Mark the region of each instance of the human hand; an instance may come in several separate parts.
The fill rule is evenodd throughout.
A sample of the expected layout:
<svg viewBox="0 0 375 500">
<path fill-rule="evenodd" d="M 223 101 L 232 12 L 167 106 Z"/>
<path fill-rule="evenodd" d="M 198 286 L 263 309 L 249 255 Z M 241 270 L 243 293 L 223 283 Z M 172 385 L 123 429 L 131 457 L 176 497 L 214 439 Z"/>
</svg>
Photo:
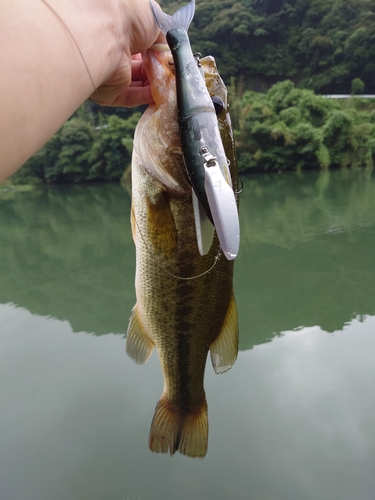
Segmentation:
<svg viewBox="0 0 375 500">
<path fill-rule="evenodd" d="M 129 65 L 127 64 L 125 68 L 121 68 L 109 81 L 101 86 L 94 92 L 90 98 L 93 101 L 101 105 L 108 106 L 135 107 L 144 104 L 149 104 L 153 102 L 149 83 L 145 74 L 142 58 L 141 54 L 137 54 L 131 57 L 130 73 L 131 79 L 129 85 Z"/>
<path fill-rule="evenodd" d="M 157 39 L 159 32 L 148 0 L 45 0 L 39 1 L 13 0 L 0 3 L 0 68 L 6 68 L 6 72 L 0 72 L 0 152 L 0 182 L 6 179 L 39 150 L 91 94 L 94 101 L 107 106 L 133 106 L 150 103 L 152 99 L 140 57 L 136 55 L 149 49 Z M 97 89 L 92 95 L 93 86 Z"/>
<path fill-rule="evenodd" d="M 126 14 L 129 19 L 128 25 L 125 29 L 125 38 L 119 66 L 113 75 L 105 82 L 91 95 L 90 99 L 101 105 L 108 106 L 134 107 L 143 104 L 149 104 L 153 102 L 149 84 L 144 70 L 141 52 L 146 50 L 150 47 L 162 36 L 156 24 L 150 7 L 149 0 L 138 0 L 135 8 L 134 3 L 130 9 L 128 1 L 124 0 L 124 4 L 127 8 Z"/>
</svg>

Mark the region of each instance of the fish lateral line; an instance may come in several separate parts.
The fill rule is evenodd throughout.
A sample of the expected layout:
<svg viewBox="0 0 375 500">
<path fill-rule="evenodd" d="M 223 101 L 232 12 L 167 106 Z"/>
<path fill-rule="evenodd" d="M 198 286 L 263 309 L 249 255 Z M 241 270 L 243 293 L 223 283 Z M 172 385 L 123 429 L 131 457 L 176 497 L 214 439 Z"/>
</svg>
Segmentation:
<svg viewBox="0 0 375 500">
<path fill-rule="evenodd" d="M 166 274 L 178 280 L 185 281 L 195 280 L 204 276 L 213 270 L 216 265 L 220 259 L 223 252 L 219 244 L 217 252 L 214 258 L 214 262 L 212 264 L 208 269 L 197 275 L 185 277 L 176 275 L 166 269 L 157 258 L 153 253 L 149 247 L 139 226 L 137 219 L 136 219 L 133 207 L 131 207 L 132 216 L 146 249 L 150 256 L 155 262 L 160 269 Z"/>
</svg>

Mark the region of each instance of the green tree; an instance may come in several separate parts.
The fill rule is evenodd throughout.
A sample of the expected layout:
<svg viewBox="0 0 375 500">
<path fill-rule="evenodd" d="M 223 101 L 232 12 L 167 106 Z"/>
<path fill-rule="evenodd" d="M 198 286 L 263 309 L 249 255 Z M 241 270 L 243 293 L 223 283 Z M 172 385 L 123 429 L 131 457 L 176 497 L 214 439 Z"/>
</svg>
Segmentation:
<svg viewBox="0 0 375 500">
<path fill-rule="evenodd" d="M 329 152 L 324 142 L 324 132 L 322 127 L 337 103 L 318 97 L 311 91 L 296 88 L 292 82 L 288 80 L 275 85 L 265 94 L 246 91 L 242 99 L 243 111 L 240 123 L 239 144 L 239 165 L 242 170 L 250 169 L 275 171 L 303 168 L 311 168 L 328 167 L 330 163 Z"/>
<path fill-rule="evenodd" d="M 352 94 L 362 94 L 364 90 L 365 85 L 363 81 L 359 78 L 356 78 L 352 80 L 351 87 Z"/>
<path fill-rule="evenodd" d="M 12 183 L 36 183 L 40 182 L 53 183 L 70 183 L 115 181 L 119 179 L 131 162 L 133 139 L 135 128 L 140 116 L 139 112 L 133 113 L 128 119 L 123 119 L 115 115 L 108 116 L 106 119 L 102 118 L 85 117 L 81 110 L 70 119 L 64 125 L 40 151 L 29 160 L 12 178 Z"/>
<path fill-rule="evenodd" d="M 237 134 L 240 170 L 278 171 L 305 168 L 327 168 L 331 166 L 348 167 L 362 167 L 373 168 L 375 159 L 375 112 L 369 106 L 368 100 L 350 99 L 345 104 L 331 99 L 326 99 L 316 95 L 310 90 L 296 88 L 291 81 L 287 80 L 276 84 L 265 94 L 248 91 L 244 93 L 242 100 L 242 112 L 240 120 L 240 128 Z"/>
<path fill-rule="evenodd" d="M 131 162 L 133 139 L 135 128 L 140 117 L 140 113 L 136 112 L 127 119 L 124 120 L 114 115 L 108 117 L 106 121 L 101 121 L 101 125 L 98 128 L 95 141 L 92 149 L 90 153 L 91 164 L 88 176 L 88 180 L 113 181 L 119 179 Z"/>
<path fill-rule="evenodd" d="M 93 143 L 93 133 L 91 125 L 79 118 L 73 118 L 65 123 L 60 131 L 59 136 L 61 147 L 56 163 L 52 164 L 48 163 L 45 168 L 45 177 L 47 181 L 56 182 L 70 182 L 77 183 L 82 182 L 87 179 L 90 168 L 90 162 L 91 150 Z"/>
</svg>

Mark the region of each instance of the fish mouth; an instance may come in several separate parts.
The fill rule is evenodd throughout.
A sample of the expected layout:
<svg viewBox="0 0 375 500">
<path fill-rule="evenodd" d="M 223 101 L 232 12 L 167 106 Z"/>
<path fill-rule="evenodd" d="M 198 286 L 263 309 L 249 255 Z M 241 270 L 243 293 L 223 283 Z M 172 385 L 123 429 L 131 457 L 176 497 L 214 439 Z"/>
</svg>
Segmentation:
<svg viewBox="0 0 375 500">
<path fill-rule="evenodd" d="M 161 52 L 164 52 L 169 51 L 170 53 L 170 49 L 168 45 L 169 44 L 159 42 L 157 42 L 152 45 L 151 49 Z"/>
</svg>

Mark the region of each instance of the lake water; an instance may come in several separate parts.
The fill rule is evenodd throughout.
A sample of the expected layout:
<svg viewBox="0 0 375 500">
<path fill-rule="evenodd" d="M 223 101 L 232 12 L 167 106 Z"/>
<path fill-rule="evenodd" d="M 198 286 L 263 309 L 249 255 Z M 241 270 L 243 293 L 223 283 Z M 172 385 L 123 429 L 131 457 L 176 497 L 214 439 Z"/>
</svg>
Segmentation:
<svg viewBox="0 0 375 500">
<path fill-rule="evenodd" d="M 240 319 L 240 354 L 232 370 L 218 377 L 207 363 L 205 383 L 209 408 L 210 435 L 208 455 L 202 460 L 150 453 L 147 443 L 150 422 L 162 389 L 162 379 L 156 353 L 144 367 L 139 367 L 125 355 L 125 331 L 134 301 L 134 251 L 129 221 L 129 202 L 121 186 L 77 186 L 34 190 L 26 193 L 1 192 L 0 203 L 0 500 L 249 500 L 374 500 L 375 492 L 375 178 L 362 170 L 325 173 L 287 174 L 245 178 L 241 202 L 242 244 L 235 268 L 235 287 Z"/>
</svg>

